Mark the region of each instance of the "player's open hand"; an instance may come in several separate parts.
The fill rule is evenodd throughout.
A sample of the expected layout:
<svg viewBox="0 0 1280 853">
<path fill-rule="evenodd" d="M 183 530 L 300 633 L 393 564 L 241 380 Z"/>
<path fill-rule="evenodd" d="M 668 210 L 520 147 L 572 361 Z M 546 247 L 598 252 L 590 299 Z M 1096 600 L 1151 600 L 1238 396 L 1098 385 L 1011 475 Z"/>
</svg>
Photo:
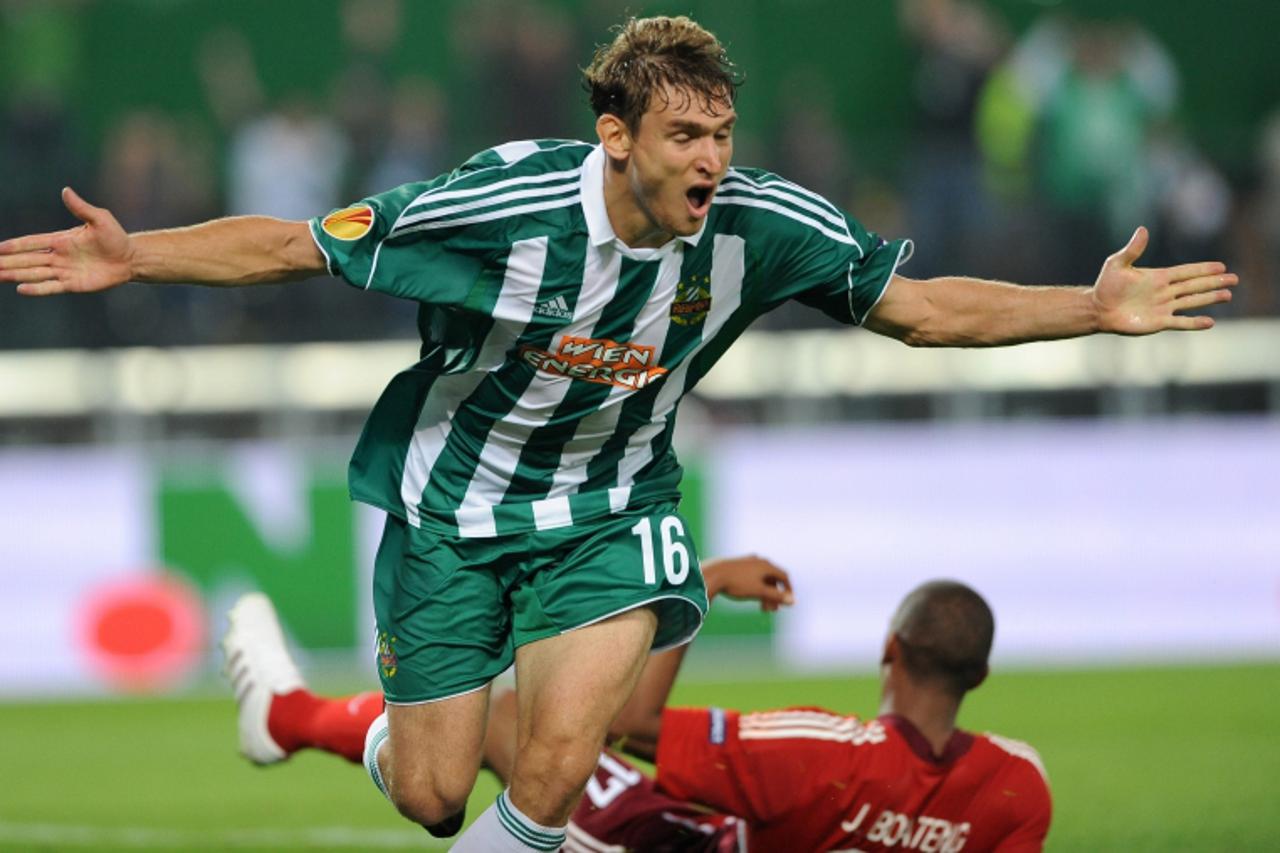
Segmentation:
<svg viewBox="0 0 1280 853">
<path fill-rule="evenodd" d="M 1098 314 L 1100 331 L 1129 335 L 1144 335 L 1166 330 L 1201 330 L 1214 326 L 1212 318 L 1204 316 L 1186 316 L 1184 312 L 1231 300 L 1231 287 L 1238 283 L 1238 276 L 1226 271 L 1225 265 L 1219 262 L 1192 263 L 1168 268 L 1143 268 L 1134 266 L 1148 244 L 1148 231 L 1140 226 L 1125 247 L 1107 259 L 1092 291 Z"/>
<path fill-rule="evenodd" d="M 705 561 L 702 567 L 707 586 L 709 596 L 713 598 L 718 594 L 723 594 L 735 599 L 760 601 L 762 611 L 772 612 L 795 603 L 790 580 L 787 572 L 766 559 L 752 555 L 735 558 L 725 558 Z"/>
<path fill-rule="evenodd" d="M 68 187 L 61 192 L 64 205 L 84 224 L 67 230 L 15 238 L 0 243 L 0 281 L 18 283 L 17 291 L 22 295 L 40 296 L 64 293 L 86 293 L 107 289 L 130 280 L 131 243 L 128 236 L 117 220 L 108 210 L 90 205 Z"/>
</svg>

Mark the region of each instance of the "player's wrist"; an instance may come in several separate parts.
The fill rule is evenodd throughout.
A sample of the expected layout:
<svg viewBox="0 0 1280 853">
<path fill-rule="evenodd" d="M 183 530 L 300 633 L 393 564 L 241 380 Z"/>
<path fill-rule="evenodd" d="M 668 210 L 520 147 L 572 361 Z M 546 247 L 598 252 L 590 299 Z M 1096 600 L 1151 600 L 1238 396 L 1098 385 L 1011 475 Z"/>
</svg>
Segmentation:
<svg viewBox="0 0 1280 853">
<path fill-rule="evenodd" d="M 709 601 L 719 595 L 724 589 L 724 582 L 721 563 L 719 560 L 702 561 L 701 567 L 704 583 Z"/>
<path fill-rule="evenodd" d="M 125 234 L 125 250 L 122 262 L 122 272 L 123 278 L 117 283 L 122 284 L 131 281 L 144 281 L 140 267 L 136 239 L 133 235 Z"/>
</svg>

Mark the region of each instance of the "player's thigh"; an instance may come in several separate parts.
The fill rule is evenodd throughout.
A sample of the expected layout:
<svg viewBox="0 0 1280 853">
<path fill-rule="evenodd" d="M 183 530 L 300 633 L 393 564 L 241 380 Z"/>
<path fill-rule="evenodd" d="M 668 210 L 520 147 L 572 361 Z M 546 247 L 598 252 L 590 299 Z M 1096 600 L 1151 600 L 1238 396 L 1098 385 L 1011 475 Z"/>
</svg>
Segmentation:
<svg viewBox="0 0 1280 853">
<path fill-rule="evenodd" d="M 514 651 L 510 611 L 506 600 L 507 574 L 514 571 L 510 545 L 491 540 L 469 540 L 414 527 L 390 516 L 375 563 L 373 600 L 377 634 L 376 662 L 388 706 L 434 703 L 481 690 L 512 663 Z"/>
<path fill-rule="evenodd" d="M 482 759 L 486 729 L 489 689 L 487 685 L 481 689 L 440 701 L 409 705 L 387 705 L 389 736 L 379 759 L 386 767 L 393 797 L 399 798 L 414 793 L 451 799 L 465 798 L 474 784 Z"/>
<path fill-rule="evenodd" d="M 654 650 L 685 643 L 695 635 L 706 612 L 708 602 L 695 547 L 685 521 L 670 504 L 561 529 L 539 532 L 531 536 L 531 556 L 512 591 L 513 635 L 516 647 L 581 629 L 629 610 L 644 607 L 658 616 L 653 642 Z"/>
<path fill-rule="evenodd" d="M 609 725 L 633 690 L 650 652 L 658 620 L 651 607 L 637 607 L 577 630 L 521 645 L 516 652 L 518 719 L 517 750 L 522 753 L 533 740 L 560 746 L 572 743 L 592 767 Z"/>
</svg>

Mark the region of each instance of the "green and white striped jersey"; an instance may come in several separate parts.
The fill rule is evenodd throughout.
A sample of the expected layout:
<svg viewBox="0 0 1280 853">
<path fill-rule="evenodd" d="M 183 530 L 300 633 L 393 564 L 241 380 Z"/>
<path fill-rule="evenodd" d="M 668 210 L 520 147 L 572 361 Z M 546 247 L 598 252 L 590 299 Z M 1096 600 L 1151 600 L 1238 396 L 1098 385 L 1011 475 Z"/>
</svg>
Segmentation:
<svg viewBox="0 0 1280 853">
<path fill-rule="evenodd" d="M 884 242 L 821 197 L 764 171 L 729 169 L 700 232 L 650 250 L 631 249 L 616 238 L 606 214 L 603 189 L 605 156 L 600 147 L 570 140 L 512 142 L 479 154 L 452 173 L 424 183 L 405 185 L 311 222 L 312 233 L 332 272 L 354 285 L 418 301 L 422 359 L 389 382 L 367 422 L 349 468 L 352 496 L 419 525 L 474 538 L 554 528 L 677 497 L 681 470 L 671 445 L 678 403 L 753 319 L 791 298 L 798 299 L 845 323 L 859 323 L 880 298 L 894 269 L 909 255 L 910 241 Z"/>
</svg>

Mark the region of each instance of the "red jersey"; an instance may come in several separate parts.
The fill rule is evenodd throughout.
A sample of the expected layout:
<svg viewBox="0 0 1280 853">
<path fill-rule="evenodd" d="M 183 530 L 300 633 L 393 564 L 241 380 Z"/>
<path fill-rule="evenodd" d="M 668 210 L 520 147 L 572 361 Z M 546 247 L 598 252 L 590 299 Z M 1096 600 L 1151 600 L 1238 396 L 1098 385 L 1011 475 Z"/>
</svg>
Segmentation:
<svg viewBox="0 0 1280 853">
<path fill-rule="evenodd" d="M 746 853 L 746 825 L 736 817 L 714 813 L 710 809 L 672 798 L 657 791 L 652 780 L 619 756 L 604 751 L 599 758 L 596 771 L 588 782 L 582 801 L 571 816 L 563 849 L 569 853 L 621 853 L 628 850 L 650 853 Z"/>
<path fill-rule="evenodd" d="M 1045 773 L 1036 752 L 1025 744 L 999 737 L 956 731 L 941 757 L 935 759 L 925 738 L 904 718 L 888 715 L 867 722 L 812 707 L 742 715 L 715 709 L 668 709 L 664 713 L 657 757 L 657 789 L 673 797 L 697 802 L 744 819 L 750 824 L 750 848 L 754 851 L 914 850 L 938 853 L 962 851 L 1039 851 L 1050 824 L 1051 804 Z"/>
</svg>

